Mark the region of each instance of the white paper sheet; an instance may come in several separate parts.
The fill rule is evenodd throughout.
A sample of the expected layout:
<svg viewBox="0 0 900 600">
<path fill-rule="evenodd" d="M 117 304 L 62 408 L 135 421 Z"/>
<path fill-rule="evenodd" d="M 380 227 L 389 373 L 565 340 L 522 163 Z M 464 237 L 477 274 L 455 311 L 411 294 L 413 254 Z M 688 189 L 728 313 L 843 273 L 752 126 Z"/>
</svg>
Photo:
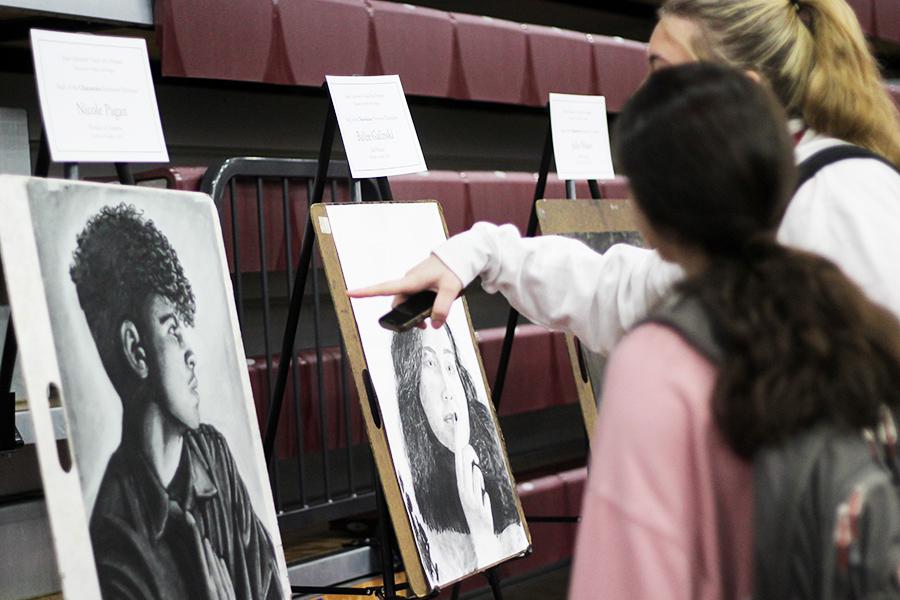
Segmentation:
<svg viewBox="0 0 900 600">
<path fill-rule="evenodd" d="M 350 167 L 353 177 L 359 179 L 423 172 L 427 169 L 399 76 L 398 75 L 357 77 L 333 76 L 326 77 Z"/>
<path fill-rule="evenodd" d="M 53 160 L 57 162 L 165 162 L 169 160 L 161 125 L 144 39 L 64 33 L 33 29 L 31 35 L 34 62 L 41 108 Z"/>
<path fill-rule="evenodd" d="M 557 172 L 559 178 L 565 180 L 582 180 L 609 179 L 615 176 L 611 154 L 605 100 L 604 96 L 592 96 L 550 93 L 550 106 L 552 134 Z"/>
</svg>

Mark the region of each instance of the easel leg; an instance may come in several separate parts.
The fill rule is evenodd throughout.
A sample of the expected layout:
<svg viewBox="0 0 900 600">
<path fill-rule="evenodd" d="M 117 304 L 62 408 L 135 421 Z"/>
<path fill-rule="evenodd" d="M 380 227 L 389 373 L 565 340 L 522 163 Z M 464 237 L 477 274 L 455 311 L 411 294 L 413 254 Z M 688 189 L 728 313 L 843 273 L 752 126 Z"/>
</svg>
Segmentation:
<svg viewBox="0 0 900 600">
<path fill-rule="evenodd" d="M 0 447 L 0 451 L 13 450 L 23 445 L 21 439 L 18 435 L 15 424 L 15 394 L 11 391 L 12 379 L 17 353 L 17 343 L 11 314 L 6 332 L 0 368 L 0 408 Z"/>
<path fill-rule="evenodd" d="M 13 324 L 12 315 L 10 314 L 5 336 L 2 358 L 0 361 L 0 395 L 5 394 L 11 391 L 12 380 L 15 362 L 17 354 L 17 341 Z"/>
<path fill-rule="evenodd" d="M 271 463 L 287 379 L 293 359 L 294 346 L 307 276 L 310 269 L 314 239 L 314 232 L 311 218 L 308 216 L 305 230 L 298 265 L 295 276 L 287 320 L 284 332 L 279 364 L 275 385 L 269 404 L 263 442 L 266 461 Z"/>
<path fill-rule="evenodd" d="M 265 459 L 270 462 L 274 447 L 287 379 L 293 360 L 294 346 L 307 276 L 311 266 L 314 237 L 314 230 L 311 218 L 308 215 L 301 250 L 294 281 L 294 286 L 291 293 L 289 310 L 284 332 L 279 364 L 274 390 L 270 399 L 263 442 Z M 308 199 L 309 206 L 322 200 L 337 124 L 336 117 L 333 105 L 329 99 L 329 110 L 327 115 L 318 159 L 317 172 L 312 194 Z"/>
<path fill-rule="evenodd" d="M 497 373 L 492 386 L 492 399 L 495 409 L 498 413 L 503 391 L 515 333 L 519 318 L 517 309 L 511 308 L 508 317 L 505 334 L 498 363 Z M 528 224 L 525 236 L 532 237 L 536 234 L 538 222 L 536 207 L 536 202 L 544 197 L 549 168 L 553 156 L 552 129 L 548 126 L 542 157 Z"/>
<path fill-rule="evenodd" d="M 119 182 L 124 185 L 135 185 L 135 179 L 128 163 L 118 162 L 114 164 Z"/>
<path fill-rule="evenodd" d="M 34 177 L 47 177 L 49 172 L 50 164 L 50 158 L 49 143 L 47 139 L 46 129 L 42 127 L 41 132 L 33 173 Z"/>
<path fill-rule="evenodd" d="M 494 600 L 503 600 L 500 582 L 495 569 L 489 569 L 483 573 L 483 574 L 487 580 L 493 596 Z"/>
<path fill-rule="evenodd" d="M 393 555 L 393 535 L 390 516 L 381 483 L 379 481 L 375 486 L 377 513 L 378 511 L 378 541 L 384 590 L 386 599 L 393 599 L 395 595 L 395 581 Z"/>
<path fill-rule="evenodd" d="M 458 600 L 460 595 L 461 588 L 461 584 L 459 583 L 454 584 L 454 585 L 452 589 L 451 596 L 451 600 Z"/>
<path fill-rule="evenodd" d="M 496 600 L 502 600 L 502 592 L 500 584 L 500 581 L 495 569 L 489 569 L 481 573 L 487 581 L 493 597 Z M 451 593 L 451 600 L 458 600 L 460 595 L 461 587 L 461 583 L 457 582 L 453 587 Z"/>
</svg>

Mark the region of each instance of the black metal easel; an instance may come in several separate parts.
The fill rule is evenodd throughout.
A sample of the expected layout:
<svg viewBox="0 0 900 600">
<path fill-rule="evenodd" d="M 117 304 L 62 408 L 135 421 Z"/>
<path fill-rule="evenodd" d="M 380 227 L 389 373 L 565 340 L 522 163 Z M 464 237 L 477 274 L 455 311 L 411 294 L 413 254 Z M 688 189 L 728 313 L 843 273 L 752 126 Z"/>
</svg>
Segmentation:
<svg viewBox="0 0 900 600">
<path fill-rule="evenodd" d="M 308 213 L 298 264 L 296 269 L 285 328 L 276 380 L 266 417 L 266 424 L 263 439 L 264 453 L 269 469 L 273 468 L 272 458 L 288 376 L 294 360 L 294 347 L 307 277 L 312 266 L 314 239 L 315 235 L 311 218 Z M 407 588 L 408 584 L 395 582 L 394 542 L 389 513 L 380 482 L 376 481 L 375 490 L 378 525 L 377 542 L 381 566 L 382 586 L 356 588 L 333 586 L 291 586 L 292 594 L 326 594 L 376 596 L 389 600 L 401 599 L 396 594 L 397 590 Z M 328 112 L 321 142 L 312 194 L 308 198 L 309 206 L 322 201 L 337 128 L 337 120 L 333 104 L 326 83 L 324 87 L 328 104 Z M 375 178 L 378 199 L 382 201 L 392 201 L 392 194 L 386 177 Z"/>
<path fill-rule="evenodd" d="M 14 367 L 17 356 L 17 343 L 11 311 L 10 313 L 0 365 L 0 398 L 5 394 L 7 398 L 0 411 L 0 452 L 14 450 L 25 445 L 15 425 L 15 395 L 11 390 Z M 49 147 L 45 128 L 42 132 L 33 174 L 37 177 L 48 177 L 51 161 Z M 134 185 L 135 181 L 128 163 L 114 163 L 119 182 L 125 185 Z M 63 163 L 65 179 L 74 180 L 79 180 L 79 163 Z"/>
<path fill-rule="evenodd" d="M 294 359 L 294 347 L 307 277 L 312 266 L 315 233 L 309 211 L 307 218 L 298 264 L 293 281 L 289 309 L 283 337 L 279 364 L 275 384 L 266 417 L 266 424 L 263 437 L 264 455 L 271 470 L 273 464 L 272 459 L 288 376 Z M 385 600 L 407 600 L 412 597 L 397 596 L 396 592 L 402 589 L 408 589 L 408 583 L 396 583 L 395 578 L 395 562 L 394 557 L 395 541 L 389 513 L 382 486 L 376 474 L 375 490 L 378 525 L 377 539 L 373 545 L 378 546 L 382 581 L 382 585 L 360 588 L 332 586 L 291 586 L 292 594 L 325 594 L 369 596 L 376 596 Z M 323 84 L 329 106 L 318 157 L 317 169 L 312 192 L 308 199 L 309 206 L 322 201 L 329 164 L 337 131 L 337 120 L 333 103 L 326 84 Z M 393 197 L 387 177 L 374 178 L 378 201 L 392 201 Z M 496 600 L 502 600 L 497 575 L 492 569 L 483 573 L 488 580 Z M 377 406 L 374 388 L 368 384 L 366 393 L 372 405 Z M 358 192 L 358 182 L 353 182 L 357 192 L 351 195 L 358 201 L 363 200 Z M 429 597 L 436 595 L 441 591 L 436 590 Z"/>
<path fill-rule="evenodd" d="M 492 399 L 495 409 L 499 413 L 500 405 L 519 316 L 519 312 L 511 306 L 492 392 Z M 525 236 L 532 237 L 537 233 L 538 222 L 536 205 L 537 201 L 545 197 L 546 184 L 550 166 L 554 154 L 552 138 L 552 128 L 548 126 L 529 219 Z M 526 520 L 531 523 L 577 524 L 580 520 L 580 516 L 526 516 Z M 595 200 L 602 199 L 599 183 L 595 180 L 588 180 L 591 198 Z M 575 180 L 565 180 L 566 199 L 576 200 Z M 581 352 L 580 342 L 575 338 L 576 349 L 578 356 L 582 379 L 587 380 L 587 373 Z"/>
<path fill-rule="evenodd" d="M 516 309 L 511 307 L 508 317 L 505 334 L 499 359 L 497 373 L 493 384 L 492 399 L 495 409 L 499 413 L 500 405 L 510 358 L 516 329 L 520 315 Z M 537 201 L 545 197 L 546 184 L 551 162 L 554 156 L 551 127 L 548 125 L 538 176 L 525 237 L 533 237 L 537 234 L 538 220 L 536 206 Z M 588 180 L 591 198 L 597 200 L 602 199 L 599 184 L 596 180 Z M 566 180 L 566 199 L 576 199 L 575 186 L 575 180 Z"/>
</svg>

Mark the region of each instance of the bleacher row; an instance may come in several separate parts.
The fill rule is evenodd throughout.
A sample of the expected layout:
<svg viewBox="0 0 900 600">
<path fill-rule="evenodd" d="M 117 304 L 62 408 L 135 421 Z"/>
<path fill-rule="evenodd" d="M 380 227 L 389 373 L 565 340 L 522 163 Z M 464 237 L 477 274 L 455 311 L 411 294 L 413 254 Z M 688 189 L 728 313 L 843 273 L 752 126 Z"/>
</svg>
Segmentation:
<svg viewBox="0 0 900 600">
<path fill-rule="evenodd" d="M 504 416 L 538 410 L 577 402 L 577 394 L 563 334 L 532 325 L 520 325 L 516 331 L 515 345 L 508 371 L 504 394 L 508 401 L 502 404 L 500 414 Z M 348 439 L 354 444 L 364 443 L 365 435 L 360 412 L 353 409 L 346 415 L 341 394 L 341 359 L 339 346 L 321 348 L 321 364 L 327 419 L 326 442 L 333 451 Z M 276 445 L 280 458 L 296 457 L 298 439 L 302 439 L 304 450 L 315 451 L 322 447 L 320 412 L 312 402 L 302 404 L 301 420 L 303 424 L 302 436 L 298 437 L 296 412 L 289 402 L 283 405 Z M 493 387 L 505 331 L 503 327 L 478 330 L 476 337 L 489 381 Z M 267 365 L 264 357 L 248 357 L 248 369 L 260 428 L 263 429 L 268 407 L 267 386 Z M 314 398 L 318 387 L 317 353 L 313 350 L 303 350 L 298 353 L 299 398 Z M 347 389 L 350 406 L 357 406 L 360 398 L 351 383 Z M 288 399 L 294 397 L 293 381 L 289 378 L 285 394 Z M 277 356 L 272 361 L 273 377 L 278 368 L 279 360 Z M 348 422 L 350 428 L 349 435 L 345 428 Z"/>
<path fill-rule="evenodd" d="M 523 234 L 528 222 L 536 177 L 533 173 L 431 171 L 427 174 L 391 177 L 391 187 L 396 200 L 439 199 L 451 235 L 467 229 L 476 222 L 513 223 Z M 518 328 L 505 394 L 514 400 L 503 404 L 501 415 L 524 412 L 578 401 L 563 335 L 534 326 L 523 325 Z M 239 218 L 246 226 L 246 233 L 240 236 L 240 264 L 242 273 L 258 272 L 260 268 L 256 205 L 257 191 L 254 182 L 242 181 L 235 186 Z M 136 175 L 139 184 L 163 179 L 171 189 L 198 191 L 206 168 L 185 167 L 154 170 Z M 285 242 L 281 211 L 274 210 L 264 213 L 269 271 L 284 270 Z M 300 237 L 307 215 L 306 186 L 292 186 L 290 216 L 295 265 L 299 257 Z M 491 328 L 476 332 L 488 377 L 495 375 L 504 333 L 503 328 Z M 262 357 L 249 357 L 251 382 L 261 419 L 267 405 L 265 394 L 266 364 Z M 316 388 L 316 356 L 312 350 L 300 353 L 301 396 L 306 397 Z M 278 444 L 282 455 L 287 456 L 296 450 L 296 424 L 293 413 L 285 406 Z M 339 352 L 337 347 L 323 350 L 323 374 L 326 389 L 339 390 Z M 233 270 L 230 199 L 226 199 L 219 208 L 228 263 Z M 304 443 L 314 449 L 321 443 L 317 415 L 311 412 L 304 419 Z M 628 195 L 625 179 L 600 181 L 601 194 L 606 198 L 621 198 Z M 330 420 L 330 426 L 340 428 L 343 418 L 338 398 L 327 398 L 329 414 L 339 416 Z M 565 197 L 564 183 L 551 174 L 545 197 Z M 358 441 L 363 435 L 358 413 L 352 425 L 351 436 Z M 587 182 L 578 182 L 576 190 L 578 197 L 589 197 Z M 332 439 L 345 439 L 346 432 L 337 428 Z M 263 181 L 263 191 L 278 184 L 272 181 Z M 289 387 L 286 394 L 292 398 L 293 390 Z M 277 370 L 277 356 L 272 368 Z M 358 400 L 353 389 L 352 400 Z"/>
<path fill-rule="evenodd" d="M 226 3 L 185 0 L 161 0 L 156 3 L 157 28 L 163 75 L 313 86 L 319 86 L 327 75 L 399 74 L 407 94 L 436 97 L 543 106 L 549 92 L 604 94 L 612 110 L 617 110 L 641 82 L 646 72 L 645 44 L 621 39 L 444 11 L 379 0 L 295 0 L 291 2 L 273 2 L 269 0 L 232 0 Z"/>
<path fill-rule="evenodd" d="M 618 38 L 438 10 L 379 0 L 294 0 L 286 3 L 267 0 L 233 0 L 224 3 L 189 0 L 159 0 L 156 4 L 156 21 L 163 75 L 318 87 L 327 75 L 351 75 L 400 74 L 406 93 L 413 95 L 536 106 L 545 105 L 549 92 L 605 95 L 609 109 L 616 112 L 639 85 L 646 73 L 646 44 Z M 895 0 L 850 0 L 867 34 L 900 44 L 900 3 Z M 891 89 L 900 104 L 900 85 Z"/>
<path fill-rule="evenodd" d="M 437 199 L 441 205 L 450 236 L 465 230 L 478 221 L 514 224 L 523 234 L 526 230 L 537 174 L 518 172 L 477 172 L 431 171 L 423 174 L 392 177 L 390 182 L 394 197 L 399 200 Z M 260 267 L 260 253 L 258 239 L 255 233 L 257 214 L 256 202 L 257 192 L 255 185 L 238 185 L 235 190 L 239 222 L 252 224 L 249 231 L 240 236 L 240 270 L 244 273 L 258 271 Z M 265 213 L 266 256 L 270 270 L 284 270 L 286 258 L 283 214 L 277 209 Z M 198 190 L 206 169 L 197 167 L 150 170 L 137 176 L 139 181 L 164 180 L 168 188 L 194 191 Z M 299 257 L 300 236 L 306 221 L 308 200 L 306 186 L 299 185 L 290 187 L 290 214 L 294 265 Z M 230 216 L 231 199 L 226 197 L 220 209 L 224 241 L 229 265 L 233 266 L 233 234 Z M 625 180 L 619 178 L 599 182 L 602 198 L 625 198 L 628 192 Z M 565 198 L 565 183 L 552 174 L 548 177 L 545 198 Z M 262 183 L 264 196 L 276 196 L 281 193 L 279 181 L 267 180 Z M 583 198 L 591 196 L 587 183 L 579 180 L 576 185 L 576 196 Z M 339 186 L 337 200 L 346 201 L 347 188 Z"/>
</svg>

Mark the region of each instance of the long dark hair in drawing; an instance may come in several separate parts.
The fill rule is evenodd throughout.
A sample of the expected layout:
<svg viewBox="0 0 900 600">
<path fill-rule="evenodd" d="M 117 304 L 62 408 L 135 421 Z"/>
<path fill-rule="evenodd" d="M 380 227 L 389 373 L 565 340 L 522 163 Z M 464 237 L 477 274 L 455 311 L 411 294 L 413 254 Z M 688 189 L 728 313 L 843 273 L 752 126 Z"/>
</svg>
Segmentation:
<svg viewBox="0 0 900 600">
<path fill-rule="evenodd" d="M 458 492 L 455 471 L 454 453 L 441 442 L 430 424 L 424 408 L 420 391 L 424 359 L 423 330 L 414 329 L 394 335 L 391 348 L 397 386 L 399 412 L 412 474 L 415 493 L 423 519 L 434 530 L 470 533 Z M 518 512 L 510 481 L 507 475 L 493 420 L 488 410 L 477 398 L 475 385 L 468 371 L 460 361 L 457 346 L 450 327 L 446 324 L 443 328 L 449 339 L 455 365 L 466 399 L 470 429 L 469 443 L 477 454 L 490 500 L 495 534 L 501 533 L 508 525 L 518 522 Z"/>
</svg>

